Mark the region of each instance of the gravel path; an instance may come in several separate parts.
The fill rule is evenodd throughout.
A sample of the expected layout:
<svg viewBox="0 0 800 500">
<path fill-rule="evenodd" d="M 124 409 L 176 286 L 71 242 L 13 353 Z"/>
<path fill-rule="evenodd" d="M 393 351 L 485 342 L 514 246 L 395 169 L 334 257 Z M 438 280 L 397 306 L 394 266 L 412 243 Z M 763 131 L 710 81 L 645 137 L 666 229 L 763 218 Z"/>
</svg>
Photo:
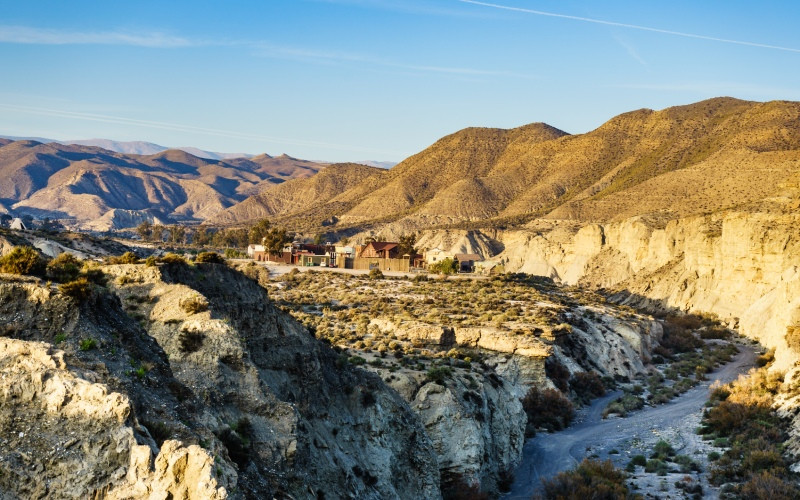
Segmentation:
<svg viewBox="0 0 800 500">
<path fill-rule="evenodd" d="M 602 459 L 609 458 L 627 461 L 628 456 L 608 453 L 613 450 L 625 450 L 631 443 L 654 442 L 662 436 L 694 433 L 698 418 L 708 397 L 709 387 L 716 380 L 726 383 L 733 380 L 753 367 L 756 355 L 752 347 L 739 345 L 740 351 L 731 362 L 708 375 L 708 380 L 691 389 L 669 403 L 653 407 L 648 407 L 625 418 L 602 419 L 602 411 L 608 403 L 620 395 L 619 391 L 597 399 L 579 415 L 577 423 L 564 431 L 550 434 L 542 432 L 525 443 L 521 462 L 515 473 L 515 479 L 510 492 L 502 498 L 509 499 L 528 499 L 539 489 L 542 479 L 551 477 L 562 471 L 570 469 L 586 456 L 596 454 Z"/>
</svg>

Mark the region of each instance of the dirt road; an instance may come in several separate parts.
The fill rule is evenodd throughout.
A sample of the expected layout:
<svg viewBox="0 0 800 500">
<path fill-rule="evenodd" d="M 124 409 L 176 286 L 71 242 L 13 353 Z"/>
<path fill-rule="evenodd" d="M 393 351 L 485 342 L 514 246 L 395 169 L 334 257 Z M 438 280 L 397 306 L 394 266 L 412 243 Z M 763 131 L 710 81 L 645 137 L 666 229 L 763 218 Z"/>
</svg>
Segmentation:
<svg viewBox="0 0 800 500">
<path fill-rule="evenodd" d="M 563 431 L 550 434 L 542 433 L 527 441 L 523 449 L 523 458 L 517 469 L 511 491 L 502 498 L 509 499 L 528 499 L 540 488 L 542 479 L 551 477 L 562 471 L 570 469 L 589 454 L 596 454 L 600 459 L 611 458 L 618 462 L 627 461 L 628 457 L 608 453 L 624 448 L 625 443 L 652 440 L 654 435 L 663 435 L 671 430 L 694 433 L 694 424 L 687 430 L 687 423 L 697 421 L 696 416 L 700 414 L 707 399 L 710 385 L 715 381 L 728 382 L 753 367 L 756 355 L 752 347 L 739 345 L 740 351 L 731 362 L 708 375 L 708 380 L 688 391 L 671 402 L 660 406 L 650 407 L 624 418 L 602 419 L 602 411 L 609 402 L 621 394 L 617 392 L 598 399 L 582 411 L 578 423 Z"/>
</svg>

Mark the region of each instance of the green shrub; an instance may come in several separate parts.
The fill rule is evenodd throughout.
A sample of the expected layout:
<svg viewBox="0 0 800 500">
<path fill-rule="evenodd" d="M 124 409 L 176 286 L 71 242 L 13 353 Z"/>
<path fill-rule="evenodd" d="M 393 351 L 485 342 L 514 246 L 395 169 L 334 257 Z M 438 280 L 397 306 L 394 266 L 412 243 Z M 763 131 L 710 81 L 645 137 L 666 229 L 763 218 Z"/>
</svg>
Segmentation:
<svg viewBox="0 0 800 500">
<path fill-rule="evenodd" d="M 229 259 L 242 258 L 247 255 L 242 252 L 231 248 L 226 248 L 224 252 L 224 254 L 225 258 Z"/>
<path fill-rule="evenodd" d="M 666 462 L 662 460 L 658 459 L 652 459 L 648 460 L 645 466 L 645 472 L 650 473 L 655 473 L 660 476 L 664 476 L 669 472 L 669 468 Z"/>
<path fill-rule="evenodd" d="M 226 261 L 224 257 L 218 253 L 209 251 L 199 253 L 195 258 L 195 263 L 225 263 Z"/>
<path fill-rule="evenodd" d="M 46 267 L 46 263 L 35 248 L 28 246 L 18 246 L 13 248 L 11 252 L 4 256 L 0 257 L 0 272 L 21 275 L 34 275 L 41 276 L 44 272 Z"/>
<path fill-rule="evenodd" d="M 70 253 L 65 252 L 60 254 L 46 265 L 46 274 L 48 278 L 61 283 L 72 281 L 78 278 L 81 270 L 82 264 L 80 260 Z"/>
<path fill-rule="evenodd" d="M 89 339 L 84 339 L 80 341 L 79 348 L 82 351 L 87 351 L 95 349 L 97 346 L 97 342 L 96 340 L 92 338 L 87 338 Z"/>
<path fill-rule="evenodd" d="M 82 302 L 89 298 L 92 294 L 93 290 L 93 286 L 84 276 L 75 280 L 59 285 L 58 288 L 61 293 Z"/>
<path fill-rule="evenodd" d="M 382 279 L 384 278 L 384 274 L 382 272 L 379 268 L 374 268 L 369 271 L 368 277 L 373 280 L 378 279 Z"/>
<path fill-rule="evenodd" d="M 147 257 L 145 261 L 145 265 L 148 267 L 152 267 L 156 266 L 157 262 L 157 258 L 151 255 Z"/>
<path fill-rule="evenodd" d="M 458 262 L 450 258 L 447 258 L 435 263 L 428 266 L 428 271 L 444 275 L 450 275 L 456 273 L 458 270 Z"/>
<path fill-rule="evenodd" d="M 584 459 L 576 468 L 570 471 L 560 473 L 552 479 L 543 481 L 545 499 L 574 500 L 599 499 L 624 499 L 628 497 L 628 490 L 625 484 L 626 477 L 624 473 L 615 467 L 610 460 L 603 461 Z"/>
<path fill-rule="evenodd" d="M 58 344 L 66 340 L 67 337 L 65 333 L 60 333 L 56 335 L 54 339 L 54 344 Z"/>
<path fill-rule="evenodd" d="M 671 445 L 666 441 L 662 439 L 655 444 L 653 453 L 652 458 L 656 458 L 661 460 L 665 460 L 675 455 L 675 451 Z"/>
<path fill-rule="evenodd" d="M 427 381 L 436 383 L 440 385 L 444 385 L 445 380 L 452 376 L 452 368 L 445 366 L 441 366 L 439 367 L 434 367 L 429 369 L 426 374 L 426 379 Z"/>
<path fill-rule="evenodd" d="M 645 456 L 640 454 L 636 455 L 631 459 L 630 463 L 636 466 L 645 466 L 647 462 L 647 460 Z"/>
</svg>

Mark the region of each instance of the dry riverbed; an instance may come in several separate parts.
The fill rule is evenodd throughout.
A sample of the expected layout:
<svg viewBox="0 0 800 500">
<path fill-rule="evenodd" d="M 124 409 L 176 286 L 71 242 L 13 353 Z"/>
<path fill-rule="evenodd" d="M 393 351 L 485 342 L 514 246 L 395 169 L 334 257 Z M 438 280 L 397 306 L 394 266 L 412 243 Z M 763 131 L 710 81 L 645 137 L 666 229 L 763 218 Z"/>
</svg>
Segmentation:
<svg viewBox="0 0 800 500">
<path fill-rule="evenodd" d="M 588 457 L 612 460 L 617 467 L 625 468 L 637 454 L 650 459 L 659 440 L 668 443 L 677 455 L 685 456 L 698 467 L 687 461 L 684 471 L 660 475 L 656 472 L 645 472 L 645 466 L 634 466 L 629 483 L 633 492 L 649 497 L 670 498 L 682 498 L 690 496 L 675 485 L 681 481 L 690 488 L 699 483 L 704 497 L 715 498 L 718 492 L 707 482 L 708 454 L 714 451 L 722 452 L 696 434 L 711 385 L 717 382 L 728 383 L 754 366 L 757 348 L 746 341 L 737 345 L 740 351 L 731 362 L 708 374 L 706 380 L 667 404 L 646 408 L 623 418 L 614 416 L 602 419 L 603 409 L 622 393 L 617 391 L 596 400 L 589 406 L 581 410 L 576 424 L 561 432 L 541 433 L 526 442 L 521 463 L 517 469 L 511 491 L 504 498 L 510 499 L 528 499 L 540 488 L 542 480 L 574 467 L 582 459 Z"/>
</svg>

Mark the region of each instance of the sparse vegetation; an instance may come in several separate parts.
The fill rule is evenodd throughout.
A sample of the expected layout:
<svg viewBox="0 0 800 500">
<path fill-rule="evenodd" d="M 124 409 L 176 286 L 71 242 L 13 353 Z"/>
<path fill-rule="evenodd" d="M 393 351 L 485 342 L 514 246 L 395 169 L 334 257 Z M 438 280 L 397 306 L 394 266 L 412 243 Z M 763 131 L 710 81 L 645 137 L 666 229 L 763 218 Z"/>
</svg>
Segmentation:
<svg viewBox="0 0 800 500">
<path fill-rule="evenodd" d="M 223 264 L 226 262 L 224 257 L 219 254 L 215 252 L 200 252 L 194 259 L 196 263 L 218 263 Z"/>
<path fill-rule="evenodd" d="M 775 397 L 783 388 L 783 374 L 760 368 L 750 372 L 749 376 L 722 387 L 715 388 L 710 399 L 713 406 L 706 411 L 700 433 L 714 439 L 714 445 L 727 448 L 714 462 L 709 480 L 714 484 L 733 483 L 739 484 L 735 488 L 743 498 L 798 498 L 800 491 L 796 485 L 796 475 L 789 470 L 789 462 L 783 455 L 783 444 L 788 437 L 788 423 L 782 420 L 772 408 Z M 773 496 L 764 496 L 769 492 L 774 492 Z"/>
<path fill-rule="evenodd" d="M 108 258 L 107 260 L 109 264 L 136 264 L 140 261 L 138 257 L 133 252 L 129 251 L 119 256 L 113 256 Z"/>
<path fill-rule="evenodd" d="M 543 481 L 545 499 L 560 500 L 615 499 L 624 499 L 628 497 L 629 491 L 625 484 L 626 476 L 624 472 L 616 468 L 610 460 L 603 461 L 584 459 L 575 469 L 560 473 L 552 479 Z"/>
<path fill-rule="evenodd" d="M 0 258 L 0 272 L 21 275 L 34 275 L 39 276 L 43 275 L 45 271 L 46 263 L 35 248 L 28 246 L 17 246 L 12 249 L 12 251 Z"/>
<path fill-rule="evenodd" d="M 82 351 L 87 351 L 95 349 L 97 346 L 97 341 L 92 338 L 82 339 L 79 345 L 79 349 Z"/>
<path fill-rule="evenodd" d="M 198 294 L 193 294 L 191 295 L 180 299 L 179 304 L 181 308 L 188 314 L 194 314 L 207 311 L 209 306 L 208 301 L 202 296 Z"/>
<path fill-rule="evenodd" d="M 73 255 L 65 252 L 59 255 L 47 263 L 46 270 L 47 277 L 59 283 L 65 283 L 77 279 L 81 271 L 82 266 L 82 262 Z"/>
<path fill-rule="evenodd" d="M 61 293 L 65 295 L 73 298 L 80 302 L 83 302 L 91 296 L 93 292 L 93 286 L 84 276 L 75 280 L 59 285 L 58 288 Z"/>
</svg>

